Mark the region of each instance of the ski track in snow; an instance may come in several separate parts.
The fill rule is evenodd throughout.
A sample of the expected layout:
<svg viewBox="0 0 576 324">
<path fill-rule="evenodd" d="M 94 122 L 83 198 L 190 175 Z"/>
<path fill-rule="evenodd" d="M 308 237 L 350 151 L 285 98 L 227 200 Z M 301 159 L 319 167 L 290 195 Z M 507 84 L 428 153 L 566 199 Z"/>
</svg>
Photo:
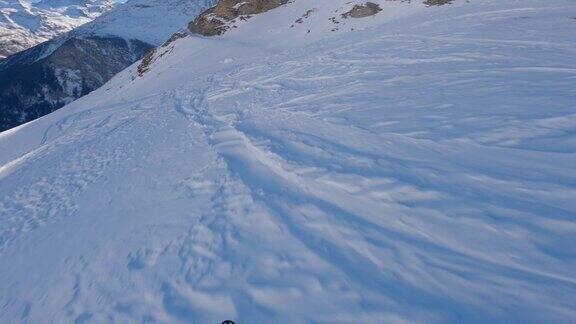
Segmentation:
<svg viewBox="0 0 576 324">
<path fill-rule="evenodd" d="M 0 281 L 0 321 L 105 322 L 217 322 L 229 317 L 244 323 L 273 322 L 484 322 L 492 319 L 501 322 L 567 322 L 576 318 L 576 202 L 574 53 L 573 43 L 524 41 L 464 35 L 447 37 L 442 29 L 436 34 L 383 33 L 381 37 L 345 39 L 279 53 L 183 82 L 170 91 L 162 91 L 128 102 L 114 98 L 91 109 L 74 112 L 44 128 L 39 146 L 0 168 L 0 263 L 0 277 L 13 278 L 32 260 L 46 267 L 27 269 L 26 280 Z M 488 5 L 485 12 L 458 15 L 455 20 L 483 17 L 504 21 L 537 9 L 492 10 Z M 431 20 L 415 27 L 416 31 L 447 23 L 445 19 Z"/>
</svg>

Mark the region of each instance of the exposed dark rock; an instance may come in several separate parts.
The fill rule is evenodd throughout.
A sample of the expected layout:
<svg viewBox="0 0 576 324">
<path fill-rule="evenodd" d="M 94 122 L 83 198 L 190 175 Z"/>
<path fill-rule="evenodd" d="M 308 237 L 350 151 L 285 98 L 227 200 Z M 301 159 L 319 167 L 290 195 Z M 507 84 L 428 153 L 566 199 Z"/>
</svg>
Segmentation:
<svg viewBox="0 0 576 324">
<path fill-rule="evenodd" d="M 143 58 L 137 68 L 137 72 L 139 76 L 143 76 L 147 72 L 149 71 L 151 66 L 155 60 L 163 56 L 172 50 L 172 44 L 179 39 L 186 37 L 190 34 L 185 31 L 180 31 L 175 33 L 163 44 L 159 47 L 149 50 Z"/>
<path fill-rule="evenodd" d="M 210 36 L 221 35 L 229 28 L 228 23 L 236 19 L 247 19 L 252 15 L 265 12 L 285 4 L 289 1 L 287 0 L 220 0 L 217 5 L 205 11 L 193 21 L 189 25 L 189 30 L 194 33 L 206 36 Z"/>
<path fill-rule="evenodd" d="M 423 3 L 428 6 L 440 6 L 453 3 L 456 0 L 424 0 Z M 394 1 L 405 2 L 409 3 L 413 1 L 414 0 L 386 0 L 389 1 Z"/>
<path fill-rule="evenodd" d="M 382 10 L 379 5 L 371 2 L 366 2 L 365 4 L 361 5 L 356 5 L 349 11 L 341 15 L 344 18 L 362 18 L 375 15 Z"/>
<path fill-rule="evenodd" d="M 162 47 L 166 47 L 173 43 L 174 42 L 179 39 L 184 38 L 189 35 L 185 32 L 181 31 L 174 33 L 167 41 L 163 43 Z"/>
<path fill-rule="evenodd" d="M 157 49 L 151 49 L 145 55 L 140 63 L 137 68 L 137 72 L 139 76 L 143 76 L 149 69 L 151 64 L 153 61 L 156 50 Z"/>
<path fill-rule="evenodd" d="M 455 0 L 425 0 L 424 3 L 425 4 L 429 6 L 439 6 L 452 3 Z"/>
<path fill-rule="evenodd" d="M 0 131 L 17 126 L 47 114 L 84 95 L 98 88 L 116 74 L 143 56 L 153 46 L 137 40 L 127 41 L 120 38 L 91 36 L 82 38 L 70 38 L 57 41 L 62 42 L 58 47 L 52 42 L 44 43 L 0 61 Z M 57 48 L 51 52 L 51 46 Z"/>
</svg>

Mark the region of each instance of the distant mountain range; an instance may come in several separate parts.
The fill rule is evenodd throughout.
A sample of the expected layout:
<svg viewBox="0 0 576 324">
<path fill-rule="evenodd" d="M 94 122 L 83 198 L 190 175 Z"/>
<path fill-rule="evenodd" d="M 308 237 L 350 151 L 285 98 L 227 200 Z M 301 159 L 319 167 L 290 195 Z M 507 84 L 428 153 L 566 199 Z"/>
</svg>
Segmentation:
<svg viewBox="0 0 576 324">
<path fill-rule="evenodd" d="M 176 31 L 185 27 L 188 22 L 215 1 L 209 0 L 133 0 L 118 5 L 112 10 L 79 28 L 0 61 L 0 131 L 8 129 L 35 119 L 53 111 L 98 88 L 116 74 L 144 56 L 147 51 L 160 44 Z M 25 13 L 35 8 L 82 8 L 71 0 L 46 0 L 34 6 L 24 2 L 11 2 L 14 6 L 19 5 Z M 112 1 L 82 1 L 87 6 L 112 6 Z"/>
<path fill-rule="evenodd" d="M 113 8 L 115 2 L 111 0 L 44 0 L 33 4 L 29 1 L 23 0 L 0 0 L 0 59 L 29 48 L 33 46 L 51 39 L 90 21 Z"/>
</svg>

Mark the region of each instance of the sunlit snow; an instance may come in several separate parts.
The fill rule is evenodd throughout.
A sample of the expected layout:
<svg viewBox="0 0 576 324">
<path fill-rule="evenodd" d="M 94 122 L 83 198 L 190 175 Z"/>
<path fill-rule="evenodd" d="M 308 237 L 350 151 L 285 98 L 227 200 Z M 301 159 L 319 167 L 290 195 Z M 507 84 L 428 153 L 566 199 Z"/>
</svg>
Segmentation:
<svg viewBox="0 0 576 324">
<path fill-rule="evenodd" d="M 359 0 L 300 0 L 239 23 L 222 37 L 188 36 L 160 49 L 148 72 L 139 77 L 134 65 L 91 94 L 47 116 L 0 135 L 0 322 L 217 323 L 229 318 L 241 323 L 351 323 L 438 322 L 567 323 L 576 321 L 576 3 L 571 0 L 460 0 L 448 5 L 428 7 L 419 2 L 377 1 L 384 10 L 374 17 L 346 20 L 339 16 Z M 300 23 L 294 23 L 310 10 L 314 11 Z"/>
</svg>

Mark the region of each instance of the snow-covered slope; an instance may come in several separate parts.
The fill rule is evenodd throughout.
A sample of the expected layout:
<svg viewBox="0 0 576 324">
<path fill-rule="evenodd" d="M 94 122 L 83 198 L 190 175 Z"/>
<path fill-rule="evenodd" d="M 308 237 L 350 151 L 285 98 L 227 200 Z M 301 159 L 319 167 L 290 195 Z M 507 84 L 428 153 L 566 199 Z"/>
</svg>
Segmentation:
<svg viewBox="0 0 576 324">
<path fill-rule="evenodd" d="M 0 59 L 39 44 L 71 30 L 94 19 L 114 7 L 114 1 L 110 0 L 44 0 L 33 4 L 27 0 L 0 0 Z"/>
<path fill-rule="evenodd" d="M 75 33 L 83 35 L 87 34 L 92 35 L 107 36 L 112 35 L 128 39 L 137 39 L 157 46 L 161 44 L 171 35 L 176 31 L 184 27 L 187 22 L 192 19 L 199 13 L 217 1 L 215 0 L 129 0 L 104 16 L 78 29 Z"/>
<path fill-rule="evenodd" d="M 184 37 L 157 51 L 145 73 L 138 77 L 136 64 L 96 91 L 54 113 L 0 135 L 0 322 L 187 323 L 215 323 L 229 318 L 241 323 L 341 322 L 346 323 L 442 322 L 567 323 L 576 321 L 576 40 L 574 36 L 576 4 L 571 0 L 457 0 L 448 5 L 427 7 L 419 1 L 376 1 L 383 10 L 375 16 L 357 19 L 341 17 L 357 0 L 298 0 L 245 21 L 236 21 L 222 37 Z"/>
</svg>

